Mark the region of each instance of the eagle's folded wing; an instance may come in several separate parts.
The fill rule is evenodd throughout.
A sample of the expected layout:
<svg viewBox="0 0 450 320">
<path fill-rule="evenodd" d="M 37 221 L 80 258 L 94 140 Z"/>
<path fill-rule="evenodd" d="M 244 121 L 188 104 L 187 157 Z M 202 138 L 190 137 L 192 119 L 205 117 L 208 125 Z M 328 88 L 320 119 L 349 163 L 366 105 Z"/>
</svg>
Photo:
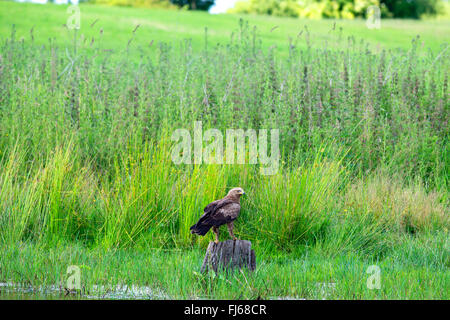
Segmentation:
<svg viewBox="0 0 450 320">
<path fill-rule="evenodd" d="M 204 209 L 204 214 L 211 212 L 216 207 L 219 202 L 223 200 L 224 199 L 221 199 L 214 201 L 208 204 Z"/>
<path fill-rule="evenodd" d="M 232 221 L 236 219 L 239 213 L 240 209 L 240 205 L 232 201 L 227 201 L 219 205 L 221 206 L 216 206 L 209 214 L 205 215 L 204 219 L 200 219 L 198 223 L 203 224 L 218 226 Z"/>
<path fill-rule="evenodd" d="M 204 213 L 196 224 L 197 226 L 202 225 L 221 225 L 225 223 L 229 222 L 233 220 L 238 216 L 240 209 L 240 205 L 230 199 L 224 198 L 225 199 L 218 200 L 211 203 L 204 208 Z"/>
<path fill-rule="evenodd" d="M 225 221 L 228 222 L 235 220 L 239 214 L 240 210 L 240 204 L 233 202 L 231 203 L 226 205 L 218 209 L 216 213 L 214 215 L 223 220 L 227 220 Z"/>
</svg>

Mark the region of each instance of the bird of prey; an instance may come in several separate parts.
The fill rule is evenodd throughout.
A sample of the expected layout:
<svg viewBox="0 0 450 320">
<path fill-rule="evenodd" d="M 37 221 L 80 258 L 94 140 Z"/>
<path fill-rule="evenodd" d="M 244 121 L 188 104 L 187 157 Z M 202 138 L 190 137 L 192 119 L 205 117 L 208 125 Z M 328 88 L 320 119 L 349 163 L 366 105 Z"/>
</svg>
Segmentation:
<svg viewBox="0 0 450 320">
<path fill-rule="evenodd" d="M 191 233 L 203 236 L 212 228 L 216 236 L 215 243 L 219 243 L 219 227 L 224 224 L 227 224 L 229 233 L 233 240 L 238 239 L 233 235 L 234 220 L 238 217 L 240 210 L 240 196 L 245 194 L 242 188 L 232 188 L 223 199 L 220 199 L 210 203 L 204 209 L 204 213 L 196 224 L 190 227 Z"/>
</svg>

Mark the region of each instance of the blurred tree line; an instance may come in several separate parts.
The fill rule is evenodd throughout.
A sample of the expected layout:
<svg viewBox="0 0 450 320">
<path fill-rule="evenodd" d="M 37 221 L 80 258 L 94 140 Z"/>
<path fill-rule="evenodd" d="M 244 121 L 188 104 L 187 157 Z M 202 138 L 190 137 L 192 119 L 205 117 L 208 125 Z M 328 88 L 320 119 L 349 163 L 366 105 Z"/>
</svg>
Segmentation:
<svg viewBox="0 0 450 320">
<path fill-rule="evenodd" d="M 141 7 L 164 8 L 174 8 L 172 9 L 181 8 L 185 8 L 191 10 L 207 10 L 214 4 L 214 0 L 92 0 L 88 2 L 95 3 L 112 5 L 123 6 Z"/>
<path fill-rule="evenodd" d="M 382 17 L 395 18 L 413 18 L 418 19 L 423 15 L 436 15 L 441 9 L 441 0 L 299 0 L 240 0 L 230 12 L 238 13 L 261 14 L 280 16 L 315 18 L 340 18 L 351 19 L 357 17 L 365 17 L 367 8 L 371 6 L 379 6 Z"/>
<path fill-rule="evenodd" d="M 371 6 L 378 6 L 381 12 L 381 16 L 387 18 L 411 18 L 418 19 L 423 15 L 433 16 L 440 12 L 442 6 L 442 0 L 240 0 L 230 12 L 235 13 L 258 14 L 293 17 L 318 18 L 338 18 L 351 19 L 357 17 L 365 17 L 367 8 Z M 192 10 L 207 10 L 213 5 L 215 0 L 91 0 L 91 2 L 113 5 L 141 7 L 176 8 L 184 8 Z"/>
</svg>

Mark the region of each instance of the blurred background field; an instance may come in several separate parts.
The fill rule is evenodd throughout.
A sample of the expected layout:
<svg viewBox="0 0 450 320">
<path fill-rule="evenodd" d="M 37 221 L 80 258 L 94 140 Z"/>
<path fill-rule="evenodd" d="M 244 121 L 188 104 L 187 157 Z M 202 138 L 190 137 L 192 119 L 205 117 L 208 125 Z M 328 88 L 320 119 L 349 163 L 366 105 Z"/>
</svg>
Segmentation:
<svg viewBox="0 0 450 320">
<path fill-rule="evenodd" d="M 125 48 L 135 27 L 140 24 L 139 31 L 134 35 L 132 46 L 147 46 L 153 40 L 155 44 L 164 41 L 175 44 L 186 39 L 192 39 L 193 48 L 201 48 L 204 44 L 205 28 L 208 28 L 208 37 L 213 45 L 219 42 L 226 42 L 237 28 L 239 19 L 244 18 L 252 27 L 256 27 L 257 34 L 266 48 L 275 45 L 279 52 L 287 52 L 289 38 L 295 40 L 306 25 L 311 33 L 311 40 L 317 46 L 328 40 L 332 46 L 335 41 L 334 33 L 341 32 L 343 40 L 350 36 L 387 49 L 409 48 L 412 38 L 420 34 L 420 39 L 426 48 L 437 50 L 449 39 L 450 20 L 436 19 L 419 20 L 411 19 L 382 19 L 382 29 L 368 29 L 365 20 L 361 18 L 341 20 L 326 19 L 318 20 L 271 16 L 226 14 L 212 15 L 203 12 L 137 8 L 105 6 L 81 4 L 81 28 L 79 33 L 84 35 L 89 41 L 93 38 L 102 42 L 102 48 L 120 50 Z M 66 46 L 72 42 L 72 35 L 63 26 L 68 20 L 67 5 L 41 5 L 3 1 L 0 5 L 0 32 L 4 37 L 10 34 L 12 25 L 16 26 L 18 38 L 29 39 L 31 29 L 37 43 L 45 44 L 51 39 Z M 304 41 L 300 41 L 299 46 L 305 46 Z M 100 38 L 99 30 L 104 30 Z"/>
</svg>

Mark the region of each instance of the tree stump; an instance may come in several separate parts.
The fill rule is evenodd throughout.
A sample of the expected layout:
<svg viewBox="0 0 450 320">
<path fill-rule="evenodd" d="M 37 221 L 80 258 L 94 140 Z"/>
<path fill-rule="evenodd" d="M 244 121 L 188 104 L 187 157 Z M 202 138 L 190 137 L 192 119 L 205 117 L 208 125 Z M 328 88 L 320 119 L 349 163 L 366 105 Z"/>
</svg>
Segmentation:
<svg viewBox="0 0 450 320">
<path fill-rule="evenodd" d="M 202 273 L 211 269 L 216 273 L 220 270 L 229 270 L 229 269 L 246 267 L 252 271 L 256 269 L 256 258 L 254 250 L 251 249 L 251 242 L 247 240 L 228 240 L 226 241 L 217 243 L 211 242 L 209 243 L 201 269 Z"/>
</svg>

